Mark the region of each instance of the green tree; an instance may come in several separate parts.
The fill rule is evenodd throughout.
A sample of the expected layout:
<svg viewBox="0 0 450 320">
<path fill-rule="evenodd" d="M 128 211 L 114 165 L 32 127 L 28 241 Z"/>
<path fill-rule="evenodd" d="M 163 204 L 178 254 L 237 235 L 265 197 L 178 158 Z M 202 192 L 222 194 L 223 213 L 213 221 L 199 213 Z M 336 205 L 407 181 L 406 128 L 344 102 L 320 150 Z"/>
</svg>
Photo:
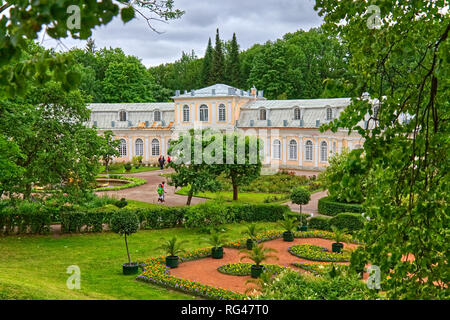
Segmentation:
<svg viewBox="0 0 450 320">
<path fill-rule="evenodd" d="M 105 171 L 108 172 L 109 170 L 109 165 L 115 156 L 119 156 L 119 153 L 118 148 L 120 144 L 120 140 L 114 139 L 114 133 L 110 130 L 108 130 L 103 133 L 104 143 L 99 150 L 99 154 L 101 157 L 105 166 Z"/>
<path fill-rule="evenodd" d="M 203 61 L 202 72 L 201 76 L 202 78 L 202 86 L 206 87 L 211 85 L 213 84 L 212 77 L 212 72 L 213 58 L 214 52 L 211 41 L 210 37 L 208 43 L 207 47 Z"/>
<path fill-rule="evenodd" d="M 352 2 L 332 0 L 316 0 L 316 8 L 326 22 L 326 29 L 335 32 L 347 44 L 350 52 L 350 71 L 354 74 L 355 88 L 359 96 L 365 91 L 378 100 L 355 99 L 334 123 L 323 128 L 335 130 L 342 128 L 358 131 L 365 140 L 364 151 L 371 172 L 368 176 L 364 215 L 371 219 L 359 235 L 366 245 L 352 261 L 368 262 L 381 268 L 381 288 L 392 299 L 449 299 L 448 285 L 450 278 L 448 263 L 450 255 L 448 238 L 450 190 L 449 170 L 450 142 L 449 138 L 450 96 L 449 83 L 450 73 L 449 61 L 450 45 L 448 39 L 450 19 L 444 8 L 445 2 L 421 0 L 402 2 L 391 0 L 376 2 L 377 8 L 370 10 L 366 1 Z M 365 127 L 360 126 L 363 120 L 368 121 Z"/>
<path fill-rule="evenodd" d="M 235 33 L 233 33 L 233 37 L 230 46 L 230 50 L 228 55 L 228 59 L 226 61 L 226 73 L 225 75 L 228 80 L 228 84 L 237 88 L 241 88 L 242 78 L 240 72 L 240 68 L 239 47 Z"/>
<path fill-rule="evenodd" d="M 211 84 L 222 83 L 224 82 L 225 68 L 225 59 L 222 40 L 220 39 L 219 30 L 217 28 L 215 44 L 213 55 L 211 70 L 210 82 Z"/>
<path fill-rule="evenodd" d="M 290 198 L 292 202 L 292 203 L 297 204 L 300 206 L 300 215 L 302 212 L 302 205 L 308 204 L 311 198 L 310 193 L 310 192 L 303 187 L 298 187 L 291 191 L 291 193 Z"/>
</svg>

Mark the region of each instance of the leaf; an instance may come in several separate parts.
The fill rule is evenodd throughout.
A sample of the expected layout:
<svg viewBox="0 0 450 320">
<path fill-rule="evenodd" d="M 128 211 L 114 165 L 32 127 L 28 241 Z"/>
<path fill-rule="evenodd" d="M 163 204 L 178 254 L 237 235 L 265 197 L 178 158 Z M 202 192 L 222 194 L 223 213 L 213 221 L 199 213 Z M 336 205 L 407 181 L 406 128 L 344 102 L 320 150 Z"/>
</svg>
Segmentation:
<svg viewBox="0 0 450 320">
<path fill-rule="evenodd" d="M 133 19 L 135 17 L 135 13 L 134 8 L 130 6 L 131 7 L 126 7 L 121 10 L 121 17 L 123 22 L 126 23 Z"/>
</svg>

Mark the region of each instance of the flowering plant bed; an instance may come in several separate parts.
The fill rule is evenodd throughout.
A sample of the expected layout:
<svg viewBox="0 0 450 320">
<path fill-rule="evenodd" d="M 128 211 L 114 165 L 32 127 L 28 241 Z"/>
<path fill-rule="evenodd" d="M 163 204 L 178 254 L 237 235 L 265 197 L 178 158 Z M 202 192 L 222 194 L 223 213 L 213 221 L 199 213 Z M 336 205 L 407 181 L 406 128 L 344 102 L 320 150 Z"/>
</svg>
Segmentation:
<svg viewBox="0 0 450 320">
<path fill-rule="evenodd" d="M 309 272 L 316 276 L 323 276 L 327 274 L 331 271 L 332 267 L 332 264 L 312 263 L 292 263 L 293 266 L 300 268 Z M 348 268 L 348 265 L 337 264 L 334 265 L 337 271 L 347 271 L 349 267 Z"/>
<path fill-rule="evenodd" d="M 345 252 L 341 253 L 336 253 L 330 252 L 327 248 L 315 245 L 307 244 L 302 244 L 300 245 L 295 245 L 288 248 L 288 250 L 291 254 L 300 258 L 307 259 L 312 261 L 333 262 L 348 262 L 350 257 L 349 253 Z"/>
<path fill-rule="evenodd" d="M 187 280 L 170 275 L 169 268 L 165 266 L 165 261 L 163 256 L 161 257 L 153 258 L 143 261 L 144 271 L 136 278 L 138 280 L 162 286 L 210 299 L 227 300 L 244 300 L 245 295 L 227 290 L 206 285 L 204 285 L 198 282 Z M 197 259 L 205 254 L 203 250 L 207 249 L 196 250 L 198 255 L 193 254 L 188 257 L 185 256 L 181 257 L 181 261 L 186 261 Z"/>
<path fill-rule="evenodd" d="M 228 264 L 220 266 L 217 270 L 222 273 L 237 276 L 247 276 L 251 275 L 251 263 L 231 263 L 233 264 Z M 283 266 L 270 264 L 266 264 L 268 265 L 262 265 L 264 269 L 264 271 L 268 271 L 273 273 L 274 274 L 279 274 L 284 271 L 288 269 L 288 268 Z"/>
</svg>

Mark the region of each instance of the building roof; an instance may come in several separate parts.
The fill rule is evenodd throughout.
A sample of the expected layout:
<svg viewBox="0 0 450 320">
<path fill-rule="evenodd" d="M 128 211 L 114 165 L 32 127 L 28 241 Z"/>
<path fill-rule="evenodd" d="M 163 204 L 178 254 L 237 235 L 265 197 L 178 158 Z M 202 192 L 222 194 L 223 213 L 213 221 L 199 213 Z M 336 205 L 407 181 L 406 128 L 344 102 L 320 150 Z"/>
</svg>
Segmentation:
<svg viewBox="0 0 450 320">
<path fill-rule="evenodd" d="M 176 95 L 173 97 L 174 99 L 185 98 L 212 97 L 220 97 L 237 96 L 250 98 L 252 96 L 250 91 L 247 91 L 223 84 L 217 84 L 204 88 L 183 93 L 183 94 Z"/>
<path fill-rule="evenodd" d="M 296 107 L 305 108 L 315 108 L 336 107 L 345 107 L 349 105 L 351 101 L 351 98 L 334 98 L 332 99 L 307 99 L 285 100 L 259 100 L 251 102 L 243 106 L 241 109 L 257 109 L 261 108 L 274 109 L 288 109 Z"/>
<path fill-rule="evenodd" d="M 94 103 L 89 105 L 88 107 L 91 111 L 98 112 L 117 112 L 121 110 L 124 110 L 128 112 L 139 112 L 159 110 L 162 111 L 174 111 L 174 105 L 172 101 L 167 103 Z"/>
</svg>

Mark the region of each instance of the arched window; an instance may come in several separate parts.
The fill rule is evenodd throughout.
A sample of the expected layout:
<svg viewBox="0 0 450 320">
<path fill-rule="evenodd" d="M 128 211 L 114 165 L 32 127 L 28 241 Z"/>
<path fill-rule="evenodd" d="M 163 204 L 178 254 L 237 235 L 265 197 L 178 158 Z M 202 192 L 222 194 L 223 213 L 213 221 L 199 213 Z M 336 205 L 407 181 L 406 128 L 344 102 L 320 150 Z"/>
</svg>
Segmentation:
<svg viewBox="0 0 450 320">
<path fill-rule="evenodd" d="M 157 111 L 154 111 L 154 121 L 159 121 L 157 122 L 161 121 L 161 112 L 159 110 L 155 110 Z"/>
<path fill-rule="evenodd" d="M 326 111 L 326 119 L 328 120 L 332 120 L 332 110 L 331 108 L 327 108 Z"/>
<path fill-rule="evenodd" d="M 313 145 L 312 141 L 308 140 L 306 143 L 305 148 L 305 160 L 308 161 L 312 161 L 313 159 Z"/>
<path fill-rule="evenodd" d="M 119 150 L 119 156 L 122 157 L 126 156 L 127 154 L 127 144 L 125 139 L 120 139 Z"/>
<path fill-rule="evenodd" d="M 226 108 L 224 104 L 220 104 L 218 109 L 219 113 L 218 111 L 219 117 L 219 122 L 225 122 L 226 120 Z"/>
<path fill-rule="evenodd" d="M 266 109 L 260 109 L 259 120 L 267 120 L 267 118 Z"/>
<path fill-rule="evenodd" d="M 301 119 L 301 115 L 300 108 L 295 108 L 294 111 L 294 120 L 299 120 Z"/>
<path fill-rule="evenodd" d="M 159 156 L 160 154 L 160 144 L 158 139 L 153 139 L 151 143 L 152 156 Z"/>
<path fill-rule="evenodd" d="M 273 159 L 281 159 L 281 144 L 280 140 L 276 139 L 273 143 Z"/>
<path fill-rule="evenodd" d="M 204 105 L 201 105 L 200 108 L 200 121 L 203 122 L 207 122 L 209 121 L 208 114 L 208 106 Z"/>
<path fill-rule="evenodd" d="M 295 140 L 291 140 L 289 143 L 289 160 L 297 160 L 297 141 Z"/>
<path fill-rule="evenodd" d="M 323 162 L 327 162 L 328 160 L 328 148 L 327 143 L 328 142 L 322 141 L 320 147 L 320 161 Z"/>
<path fill-rule="evenodd" d="M 119 113 L 119 121 L 127 121 L 127 115 L 126 111 L 122 110 Z"/>
<path fill-rule="evenodd" d="M 190 112 L 189 107 L 188 105 L 184 105 L 183 110 L 183 122 L 189 122 L 190 120 Z"/>
<path fill-rule="evenodd" d="M 139 138 L 135 142 L 135 155 L 138 156 L 143 156 L 144 154 L 144 145 L 143 140 Z"/>
</svg>

